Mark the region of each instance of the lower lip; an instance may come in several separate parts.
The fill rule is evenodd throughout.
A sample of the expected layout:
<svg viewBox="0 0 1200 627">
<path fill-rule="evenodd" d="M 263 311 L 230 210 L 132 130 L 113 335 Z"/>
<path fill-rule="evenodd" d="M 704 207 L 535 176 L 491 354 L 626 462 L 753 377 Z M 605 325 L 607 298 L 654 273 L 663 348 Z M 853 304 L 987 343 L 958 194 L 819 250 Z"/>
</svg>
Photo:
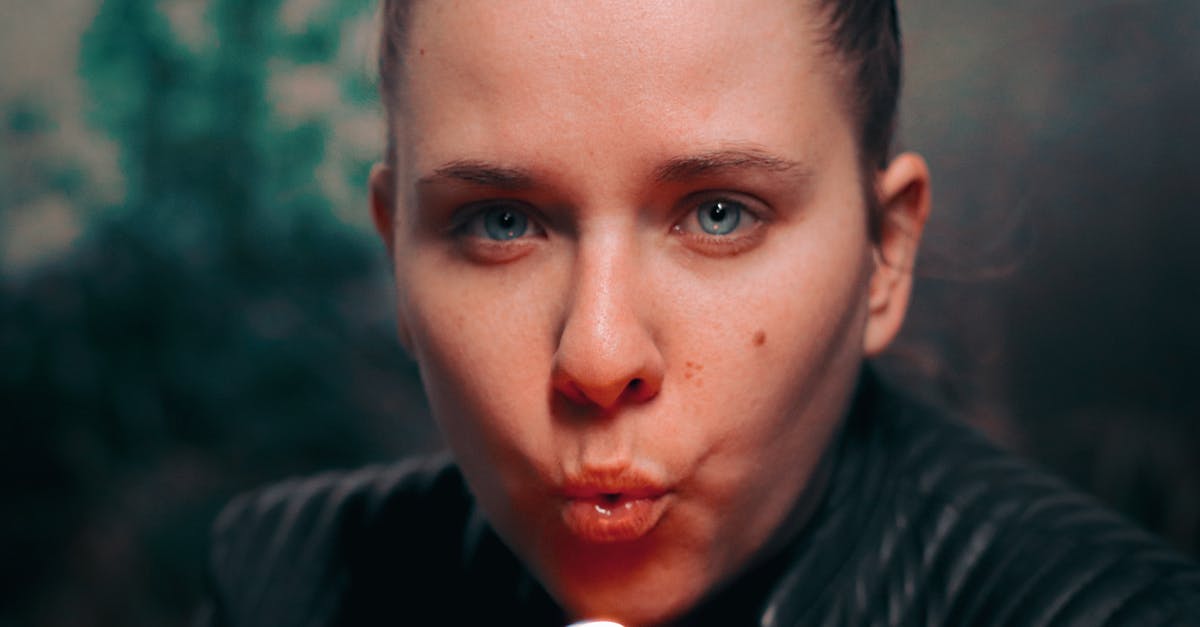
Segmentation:
<svg viewBox="0 0 1200 627">
<path fill-rule="evenodd" d="M 668 504 L 666 494 L 641 497 L 621 497 L 615 500 L 600 498 L 575 498 L 566 500 L 563 510 L 563 520 L 568 530 L 581 539 L 595 543 L 612 543 L 634 541 L 646 535 L 660 522 Z"/>
</svg>

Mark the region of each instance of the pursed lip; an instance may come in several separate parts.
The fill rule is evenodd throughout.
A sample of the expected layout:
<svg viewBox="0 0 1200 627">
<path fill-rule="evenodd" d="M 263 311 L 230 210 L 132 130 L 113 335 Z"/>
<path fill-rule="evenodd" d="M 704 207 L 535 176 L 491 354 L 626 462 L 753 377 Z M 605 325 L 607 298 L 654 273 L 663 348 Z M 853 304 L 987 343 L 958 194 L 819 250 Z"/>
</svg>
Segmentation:
<svg viewBox="0 0 1200 627">
<path fill-rule="evenodd" d="M 587 542 L 606 543 L 632 541 L 647 535 L 660 521 L 671 502 L 671 492 L 665 484 L 646 473 L 625 471 L 620 473 L 592 473 L 566 480 L 561 491 L 563 500 L 562 519 L 568 530 L 577 537 Z"/>
<path fill-rule="evenodd" d="M 573 485 L 565 487 L 562 492 L 565 498 L 569 500 L 603 500 L 612 497 L 631 498 L 654 498 L 666 494 L 668 490 L 654 485 L 640 484 L 636 485 L 605 483 L 603 484 Z"/>
<path fill-rule="evenodd" d="M 560 494 L 568 500 L 600 500 L 618 497 L 625 499 L 657 498 L 669 492 L 668 484 L 650 473 L 627 468 L 619 472 L 588 471 L 567 477 L 562 483 Z"/>
</svg>

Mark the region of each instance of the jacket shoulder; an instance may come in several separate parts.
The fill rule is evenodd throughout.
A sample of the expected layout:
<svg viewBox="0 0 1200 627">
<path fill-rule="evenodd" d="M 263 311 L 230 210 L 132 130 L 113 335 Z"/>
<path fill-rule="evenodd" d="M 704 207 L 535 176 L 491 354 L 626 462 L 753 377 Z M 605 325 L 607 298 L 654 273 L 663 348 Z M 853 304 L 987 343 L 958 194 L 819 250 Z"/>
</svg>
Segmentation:
<svg viewBox="0 0 1200 627">
<path fill-rule="evenodd" d="M 942 622 L 952 624 L 1173 624 L 1200 620 L 1200 567 L 1120 515 L 1032 463 L 997 448 L 980 434 L 915 403 L 903 409 L 894 426 L 904 445 L 898 453 L 898 513 L 911 526 L 906 536 L 925 567 L 926 580 L 920 586 L 928 597 L 924 607 Z"/>
<path fill-rule="evenodd" d="M 389 563 L 402 572 L 406 562 L 425 561 L 424 554 L 445 550 L 459 541 L 454 534 L 455 518 L 465 521 L 469 498 L 456 467 L 444 456 L 288 480 L 234 497 L 217 518 L 212 529 L 210 559 L 210 601 L 208 625 L 317 625 L 334 623 L 349 590 L 363 577 L 362 572 Z M 379 559 L 382 552 L 401 562 Z"/>
</svg>

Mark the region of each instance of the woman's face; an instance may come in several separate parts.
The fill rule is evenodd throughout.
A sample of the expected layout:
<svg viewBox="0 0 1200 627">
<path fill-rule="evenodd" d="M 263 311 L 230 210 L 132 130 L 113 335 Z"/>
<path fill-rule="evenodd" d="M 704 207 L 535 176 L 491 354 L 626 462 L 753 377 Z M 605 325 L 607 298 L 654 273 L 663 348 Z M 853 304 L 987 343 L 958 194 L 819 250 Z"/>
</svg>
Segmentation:
<svg viewBox="0 0 1200 627">
<path fill-rule="evenodd" d="M 397 169 L 376 173 L 377 205 L 394 182 L 395 218 L 376 210 L 394 252 L 401 333 L 419 365 L 432 407 L 475 495 L 497 531 L 569 613 L 583 617 L 604 616 L 641 624 L 675 616 L 746 566 L 781 529 L 845 410 L 864 354 L 882 348 L 894 330 L 873 334 L 872 278 L 875 270 L 851 119 L 835 82 L 839 68 L 819 43 L 825 25 L 797 2 L 478 2 L 417 3 L 411 18 Z"/>
</svg>

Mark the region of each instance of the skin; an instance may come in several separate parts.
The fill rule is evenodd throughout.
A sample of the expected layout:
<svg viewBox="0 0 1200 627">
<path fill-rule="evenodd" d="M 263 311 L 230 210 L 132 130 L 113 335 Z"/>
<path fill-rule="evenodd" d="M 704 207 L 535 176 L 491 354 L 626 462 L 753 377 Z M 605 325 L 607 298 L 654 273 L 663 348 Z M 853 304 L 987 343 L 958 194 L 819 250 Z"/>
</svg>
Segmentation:
<svg viewBox="0 0 1200 627">
<path fill-rule="evenodd" d="M 823 21 L 804 3 L 761 0 L 663 3 L 464 0 L 452 3 L 416 3 L 408 41 L 398 160 L 372 173 L 372 211 L 395 265 L 400 338 L 417 361 L 436 417 L 481 507 L 499 534 L 570 614 L 648 625 L 676 618 L 752 564 L 796 529 L 794 512 L 846 411 L 863 359 L 884 350 L 902 324 L 911 286 L 911 266 L 929 205 L 928 174 L 921 158 L 908 153 L 866 177 L 885 214 L 881 240 L 871 242 L 854 122 L 845 105 L 841 63 L 820 46 Z M 633 471 L 667 487 L 665 511 L 651 531 L 631 541 L 593 542 L 572 534 L 563 521 L 561 486 L 572 475 L 616 476 Z M 725 236 L 703 233 L 697 211 L 715 200 L 744 205 L 737 228 Z M 488 210 L 527 215 L 525 235 L 508 241 L 490 240 L 484 219 Z"/>
</svg>

